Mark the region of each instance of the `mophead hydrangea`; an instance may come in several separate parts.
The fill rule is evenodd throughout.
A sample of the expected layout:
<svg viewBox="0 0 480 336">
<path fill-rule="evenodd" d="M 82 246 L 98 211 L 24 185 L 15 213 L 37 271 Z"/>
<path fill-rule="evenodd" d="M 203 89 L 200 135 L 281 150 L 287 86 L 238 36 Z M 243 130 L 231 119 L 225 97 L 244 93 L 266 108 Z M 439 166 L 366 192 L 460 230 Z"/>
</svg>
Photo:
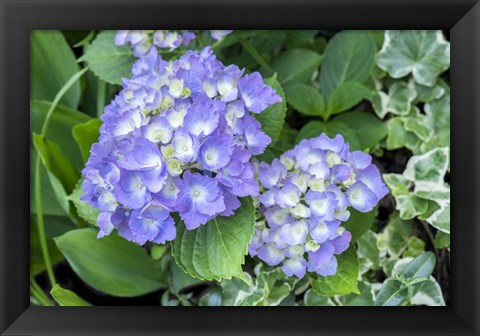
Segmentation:
<svg viewBox="0 0 480 336">
<path fill-rule="evenodd" d="M 340 254 L 348 248 L 352 235 L 340 225 L 349 219 L 351 207 L 361 212 L 371 211 L 380 200 L 387 194 L 388 190 L 382 180 L 378 169 L 372 162 L 371 156 L 361 151 L 351 151 L 341 134 L 332 139 L 322 133 L 319 137 L 301 141 L 297 146 L 269 164 L 263 162 L 258 165 L 258 177 L 262 187 L 258 207 L 260 216 L 255 226 L 255 233 L 249 248 L 250 256 L 256 256 L 271 266 L 282 265 L 283 272 L 289 276 L 304 277 L 307 270 L 322 275 L 332 275 L 336 273 L 337 265 L 336 254 Z"/>
<path fill-rule="evenodd" d="M 269 106 L 281 101 L 281 97 L 270 87 L 265 84 L 260 74 L 256 72 L 248 74 L 234 65 L 225 66 L 219 61 L 208 47 L 200 52 L 189 51 L 177 60 L 168 62 L 162 59 L 154 46 L 133 65 L 132 78 L 123 80 L 123 89 L 105 109 L 102 119 L 99 142 L 92 146 L 91 155 L 83 172 L 85 179 L 83 183 L 84 195 L 82 199 L 100 210 L 98 220 L 99 236 L 108 235 L 115 227 L 123 237 L 139 244 L 149 241 L 160 243 L 174 239 L 176 232 L 172 212 L 177 212 L 188 230 L 197 228 L 216 216 L 231 216 L 240 205 L 239 197 L 258 196 L 259 187 L 255 178 L 251 157 L 262 153 L 271 140 L 262 130 L 254 115 L 262 112 Z"/>
</svg>

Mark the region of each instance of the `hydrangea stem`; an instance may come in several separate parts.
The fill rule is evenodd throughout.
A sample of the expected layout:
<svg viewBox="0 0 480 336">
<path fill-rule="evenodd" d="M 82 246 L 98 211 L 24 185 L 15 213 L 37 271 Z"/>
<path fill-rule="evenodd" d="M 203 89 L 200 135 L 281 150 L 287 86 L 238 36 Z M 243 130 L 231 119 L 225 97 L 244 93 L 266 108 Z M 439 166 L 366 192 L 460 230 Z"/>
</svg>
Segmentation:
<svg viewBox="0 0 480 336">
<path fill-rule="evenodd" d="M 32 276 L 30 278 L 30 288 L 33 295 L 42 305 L 47 306 L 51 306 L 53 305 L 46 294 L 43 291 Z"/>
<path fill-rule="evenodd" d="M 41 162 L 40 153 L 37 153 L 37 158 L 35 164 L 35 201 L 37 217 L 37 221 L 39 237 L 39 241 L 48 277 L 52 288 L 56 283 L 56 281 L 48 249 L 44 222 L 42 202 L 41 183 Z M 70 88 L 88 69 L 88 66 L 73 75 L 58 92 L 53 101 L 48 111 L 43 124 L 41 132 L 42 137 L 46 135 L 52 114 L 54 110 L 63 96 Z"/>
</svg>

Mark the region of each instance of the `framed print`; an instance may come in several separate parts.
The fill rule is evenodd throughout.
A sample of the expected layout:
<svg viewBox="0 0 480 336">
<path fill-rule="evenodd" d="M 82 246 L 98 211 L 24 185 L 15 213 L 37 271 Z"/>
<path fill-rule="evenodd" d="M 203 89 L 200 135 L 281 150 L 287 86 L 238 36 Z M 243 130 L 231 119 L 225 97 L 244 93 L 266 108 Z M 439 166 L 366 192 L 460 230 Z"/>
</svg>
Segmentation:
<svg viewBox="0 0 480 336">
<path fill-rule="evenodd" d="M 69 334 L 234 335 L 393 334 L 478 335 L 479 281 L 479 107 L 480 7 L 476 1 L 431 0 L 414 3 L 369 1 L 244 1 L 2 1 L 1 6 L 1 101 L 0 260 L 0 334 L 5 335 Z"/>
</svg>

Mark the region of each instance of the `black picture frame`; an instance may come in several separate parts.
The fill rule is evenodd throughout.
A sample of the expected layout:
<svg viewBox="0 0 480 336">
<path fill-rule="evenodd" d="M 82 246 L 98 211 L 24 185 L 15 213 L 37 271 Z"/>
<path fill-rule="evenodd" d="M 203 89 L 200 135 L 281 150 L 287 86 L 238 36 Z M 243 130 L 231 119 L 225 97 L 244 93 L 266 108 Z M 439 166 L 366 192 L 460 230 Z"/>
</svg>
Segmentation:
<svg viewBox="0 0 480 336">
<path fill-rule="evenodd" d="M 205 335 L 312 335 L 317 334 L 338 335 L 479 335 L 480 277 L 479 180 L 480 134 L 479 124 L 480 118 L 480 4 L 473 0 L 389 1 L 365 0 L 235 1 L 150 1 L 0 0 L 1 37 L 0 42 L 0 171 L 0 331 L 1 335 L 188 335 L 192 334 Z M 316 28 L 333 29 L 450 29 L 451 49 L 451 189 L 452 194 L 451 277 L 451 304 L 446 307 L 400 307 L 396 308 L 354 307 L 278 307 L 270 308 L 208 307 L 29 307 L 29 136 L 29 32 L 34 29 L 120 29 L 126 26 L 130 29 L 174 28 L 209 29 L 223 28 L 246 29 L 270 28 L 295 29 Z"/>
</svg>

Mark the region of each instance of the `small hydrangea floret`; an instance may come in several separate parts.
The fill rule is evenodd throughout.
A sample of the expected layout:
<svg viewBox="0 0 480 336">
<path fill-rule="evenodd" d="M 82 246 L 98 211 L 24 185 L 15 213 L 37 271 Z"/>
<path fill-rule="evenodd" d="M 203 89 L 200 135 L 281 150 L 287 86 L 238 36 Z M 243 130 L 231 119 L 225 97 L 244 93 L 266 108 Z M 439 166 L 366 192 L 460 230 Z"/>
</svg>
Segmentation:
<svg viewBox="0 0 480 336">
<path fill-rule="evenodd" d="M 351 151 L 341 134 L 332 139 L 322 133 L 319 137 L 302 141 L 294 148 L 288 151 L 270 164 L 262 162 L 257 167 L 258 178 L 261 184 L 261 192 L 258 198 L 259 219 L 255 226 L 255 233 L 248 250 L 251 256 L 256 256 L 271 266 L 281 265 L 285 275 L 303 278 L 308 270 L 323 276 L 335 275 L 337 268 L 336 256 L 347 249 L 352 235 L 340 225 L 349 219 L 351 207 L 361 212 L 370 212 L 388 192 L 378 169 L 372 162 L 371 156 L 360 151 Z"/>
<path fill-rule="evenodd" d="M 199 227 L 216 216 L 231 216 L 241 204 L 237 197 L 258 196 L 259 190 L 251 160 L 252 155 L 262 154 L 271 139 L 261 130 L 261 126 L 253 115 L 282 100 L 271 87 L 266 85 L 258 73 L 244 75 L 244 71 L 234 65 L 224 66 L 207 47 L 201 52 L 189 51 L 177 60 L 168 62 L 162 59 L 154 46 L 132 66 L 132 79 L 123 79 L 123 89 L 105 109 L 102 119 L 99 142 L 92 146 L 91 155 L 83 172 L 85 179 L 83 183 L 84 194 L 82 199 L 100 210 L 98 220 L 99 236 L 109 235 L 115 227 L 122 236 L 139 244 L 149 242 L 164 243 L 175 238 L 175 226 L 171 213 L 178 212 L 188 230 Z"/>
<path fill-rule="evenodd" d="M 123 45 L 128 44 L 133 48 L 133 52 L 136 57 L 140 57 L 145 55 L 153 45 L 161 49 L 166 49 L 172 51 L 182 46 L 188 47 L 192 41 L 196 38 L 196 33 L 191 31 L 153 30 L 118 30 L 115 39 L 115 45 Z M 234 30 L 210 30 L 210 34 L 213 39 L 219 41 Z"/>
</svg>

